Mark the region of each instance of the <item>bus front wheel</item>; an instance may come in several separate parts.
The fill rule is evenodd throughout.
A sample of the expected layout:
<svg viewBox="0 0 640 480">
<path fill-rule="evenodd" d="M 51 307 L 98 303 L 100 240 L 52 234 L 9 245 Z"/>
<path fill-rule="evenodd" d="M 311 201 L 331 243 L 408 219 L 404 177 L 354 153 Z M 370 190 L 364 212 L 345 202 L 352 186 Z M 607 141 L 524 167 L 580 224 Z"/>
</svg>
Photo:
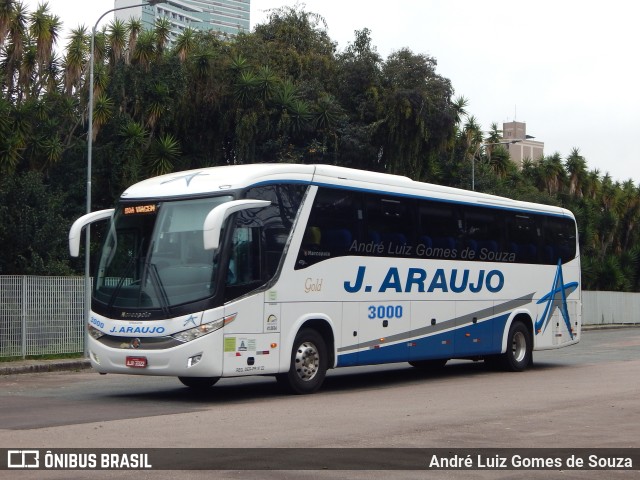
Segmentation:
<svg viewBox="0 0 640 480">
<path fill-rule="evenodd" d="M 205 390 L 213 386 L 219 379 L 219 377 L 178 377 L 181 383 L 186 386 L 195 390 Z"/>
<path fill-rule="evenodd" d="M 310 329 L 303 329 L 296 336 L 291 353 L 290 366 L 289 372 L 277 375 L 278 383 L 285 387 L 288 391 L 298 394 L 307 394 L 312 393 L 318 390 L 322 384 L 325 378 L 328 365 L 328 359 L 326 343 L 323 338 L 316 330 Z"/>
<path fill-rule="evenodd" d="M 507 347 L 506 352 L 499 357 L 500 363 L 505 370 L 519 372 L 525 370 L 530 364 L 532 360 L 532 340 L 530 331 L 523 322 L 517 321 L 510 326 L 507 341 Z"/>
</svg>

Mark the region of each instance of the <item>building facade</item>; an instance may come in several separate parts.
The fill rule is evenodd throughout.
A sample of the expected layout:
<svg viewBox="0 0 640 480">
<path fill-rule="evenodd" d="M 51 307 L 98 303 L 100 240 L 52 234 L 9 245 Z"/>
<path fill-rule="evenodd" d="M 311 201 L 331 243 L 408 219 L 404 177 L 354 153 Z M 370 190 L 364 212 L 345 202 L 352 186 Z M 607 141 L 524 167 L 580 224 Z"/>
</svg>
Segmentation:
<svg viewBox="0 0 640 480">
<path fill-rule="evenodd" d="M 137 6 L 117 11 L 115 17 L 127 23 L 131 18 L 140 19 L 144 29 L 153 29 L 156 19 L 164 17 L 171 22 L 172 28 L 170 41 L 174 41 L 186 28 L 202 31 L 213 31 L 231 36 L 235 35 L 242 31 L 248 32 L 250 28 L 250 0 L 166 0 L 162 3 L 158 3 L 154 6 Z M 115 0 L 115 8 L 126 7 L 130 5 L 139 5 L 141 0 Z"/>
<path fill-rule="evenodd" d="M 514 121 L 503 123 L 503 137 L 504 141 L 521 140 L 516 143 L 511 143 L 506 145 L 508 151 L 511 159 L 519 168 L 522 167 L 522 163 L 526 159 L 533 161 L 539 161 L 544 155 L 544 142 L 532 140 L 534 137 L 527 138 L 526 127 L 526 123 Z"/>
</svg>

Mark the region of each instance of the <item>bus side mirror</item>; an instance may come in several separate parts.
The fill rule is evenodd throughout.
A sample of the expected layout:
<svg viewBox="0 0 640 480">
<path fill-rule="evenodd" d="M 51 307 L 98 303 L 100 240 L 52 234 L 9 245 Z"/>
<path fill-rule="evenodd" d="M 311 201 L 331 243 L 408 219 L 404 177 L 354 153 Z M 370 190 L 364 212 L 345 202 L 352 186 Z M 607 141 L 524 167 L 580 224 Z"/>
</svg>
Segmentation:
<svg viewBox="0 0 640 480">
<path fill-rule="evenodd" d="M 105 209 L 87 214 L 77 219 L 72 225 L 69 232 L 69 245 L 70 255 L 73 257 L 78 257 L 79 255 L 81 232 L 84 227 L 92 223 L 109 218 L 113 215 L 114 209 Z"/>
<path fill-rule="evenodd" d="M 213 250 L 219 248 L 220 239 L 220 235 L 223 224 L 227 217 L 234 213 L 242 210 L 263 208 L 271 204 L 271 201 L 246 199 L 244 200 L 237 200 L 223 203 L 217 206 L 210 211 L 204 221 L 203 232 L 204 250 Z"/>
</svg>

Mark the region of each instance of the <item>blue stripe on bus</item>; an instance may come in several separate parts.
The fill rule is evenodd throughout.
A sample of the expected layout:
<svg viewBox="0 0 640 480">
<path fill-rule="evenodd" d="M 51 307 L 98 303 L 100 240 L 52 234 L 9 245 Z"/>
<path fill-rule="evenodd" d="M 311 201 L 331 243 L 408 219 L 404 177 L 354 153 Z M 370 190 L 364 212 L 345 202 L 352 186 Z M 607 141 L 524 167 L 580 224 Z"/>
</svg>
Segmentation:
<svg viewBox="0 0 640 480">
<path fill-rule="evenodd" d="M 377 347 L 338 356 L 337 367 L 375 364 L 446 358 L 468 357 L 500 353 L 503 335 L 509 313 L 475 324 L 467 324 L 450 331 L 434 334 L 391 345 L 385 345 L 381 344 Z"/>
</svg>

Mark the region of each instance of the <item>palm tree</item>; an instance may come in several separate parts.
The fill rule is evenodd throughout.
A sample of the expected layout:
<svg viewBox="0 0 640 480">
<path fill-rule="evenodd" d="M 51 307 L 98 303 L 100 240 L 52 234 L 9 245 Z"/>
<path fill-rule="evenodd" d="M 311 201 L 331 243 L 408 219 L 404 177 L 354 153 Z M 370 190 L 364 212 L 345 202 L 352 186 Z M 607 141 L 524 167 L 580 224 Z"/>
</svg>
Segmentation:
<svg viewBox="0 0 640 480">
<path fill-rule="evenodd" d="M 541 169 L 541 180 L 543 181 L 547 191 L 550 195 L 554 195 L 559 192 L 560 188 L 565 182 L 565 172 L 560 154 L 556 152 L 554 155 L 544 157 L 540 163 Z"/>
<path fill-rule="evenodd" d="M 580 154 L 579 149 L 574 147 L 567 158 L 565 164 L 566 169 L 569 176 L 569 195 L 575 195 L 582 199 L 583 194 L 582 189 L 587 172 L 586 168 L 587 166 L 586 160 Z"/>
<path fill-rule="evenodd" d="M 144 71 L 148 72 L 151 64 L 156 54 L 156 41 L 154 31 L 143 31 L 139 36 L 135 44 L 135 49 L 132 55 L 132 61 L 141 65 Z"/>
<path fill-rule="evenodd" d="M 159 175 L 169 173 L 173 170 L 174 161 L 180 156 L 180 145 L 177 139 L 173 136 L 169 134 L 165 134 L 153 142 L 150 149 L 148 157 L 150 162 L 150 173 L 153 175 Z"/>
<path fill-rule="evenodd" d="M 24 50 L 18 70 L 18 88 L 17 102 L 19 103 L 24 99 L 29 99 L 31 95 L 31 87 L 34 82 L 35 73 L 37 70 L 37 54 L 36 47 L 29 43 Z"/>
<path fill-rule="evenodd" d="M 95 100 L 95 106 L 93 112 L 93 140 L 95 140 L 100 129 L 103 125 L 107 124 L 113 115 L 114 107 L 114 101 L 105 94 L 99 94 Z"/>
<path fill-rule="evenodd" d="M 249 105 L 253 100 L 253 96 L 257 88 L 259 81 L 253 72 L 248 70 L 241 72 L 239 77 L 234 84 L 234 97 L 241 105 Z"/>
<path fill-rule="evenodd" d="M 307 126 L 309 121 L 312 117 L 312 114 L 310 106 L 308 102 L 302 99 L 297 98 L 292 100 L 287 107 L 287 111 L 290 119 L 290 124 L 293 132 L 298 133 L 302 131 Z"/>
<path fill-rule="evenodd" d="M 622 212 L 622 219 L 624 227 L 624 236 L 620 249 L 624 252 L 628 251 L 635 242 L 637 237 L 636 228 L 640 219 L 640 190 L 637 188 L 632 180 L 627 180 L 622 186 L 622 193 L 620 205 Z"/>
<path fill-rule="evenodd" d="M 119 134 L 123 141 L 124 153 L 123 158 L 125 159 L 123 167 L 123 172 L 121 181 L 125 185 L 129 185 L 140 180 L 142 173 L 142 159 L 144 151 L 147 145 L 147 139 L 148 133 L 141 123 L 130 121 L 121 127 Z"/>
<path fill-rule="evenodd" d="M 174 47 L 174 50 L 178 57 L 180 62 L 184 63 L 186 59 L 191 53 L 195 49 L 196 39 L 195 35 L 196 31 L 194 29 L 187 27 L 189 28 L 184 29 L 176 39 Z"/>
<path fill-rule="evenodd" d="M 136 50 L 137 42 L 139 35 L 142 30 L 142 24 L 140 19 L 131 18 L 126 27 L 127 31 L 129 35 L 128 42 L 128 49 L 125 60 L 128 65 L 131 60 L 131 57 Z"/>
<path fill-rule="evenodd" d="M 597 169 L 587 172 L 585 182 L 585 193 L 590 199 L 595 200 L 599 194 L 601 189 L 602 182 L 600 176 L 600 171 Z"/>
<path fill-rule="evenodd" d="M 502 130 L 499 129 L 497 123 L 493 122 L 490 127 L 486 141 L 486 143 L 499 143 L 502 139 Z"/>
<path fill-rule="evenodd" d="M 59 32 L 62 26 L 61 21 L 59 17 L 50 15 L 48 9 L 48 3 L 43 3 L 38 6 L 37 10 L 30 15 L 30 35 L 35 40 L 37 47 L 37 64 L 42 65 L 47 63 L 51 55 L 52 49 L 58 38 Z"/>
<path fill-rule="evenodd" d="M 80 88 L 81 84 L 83 70 L 89 51 L 89 43 L 90 39 L 87 30 L 86 26 L 80 26 L 72 31 L 67 44 L 66 53 L 63 61 L 64 75 L 64 88 L 67 95 L 71 95 Z"/>
<path fill-rule="evenodd" d="M 5 45 L 5 60 L 6 68 L 5 72 L 7 89 L 6 94 L 7 99 L 11 99 L 15 93 L 15 85 L 25 48 L 25 43 L 28 39 L 27 20 L 27 14 L 26 7 L 19 2 L 14 4 L 6 37 L 9 43 Z"/>
<path fill-rule="evenodd" d="M 505 178 L 507 174 L 514 166 L 510 159 L 509 153 L 503 145 L 498 145 L 497 147 L 489 157 L 489 164 L 491 168 L 496 175 L 501 178 Z"/>
<path fill-rule="evenodd" d="M 620 215 L 619 208 L 621 192 L 618 184 L 614 182 L 608 173 L 603 177 L 599 200 L 601 211 L 597 230 L 599 233 L 599 257 L 604 259 L 609 250 L 614 244 L 616 239 L 620 221 Z"/>
<path fill-rule="evenodd" d="M 109 26 L 107 31 L 108 35 L 109 48 L 110 52 L 111 68 L 113 69 L 119 60 L 123 57 L 127 43 L 127 27 L 123 21 L 119 19 L 115 19 Z"/>
<path fill-rule="evenodd" d="M 266 65 L 259 68 L 256 76 L 256 88 L 258 96 L 265 101 L 271 99 L 275 92 L 279 80 L 277 74 L 267 65 Z"/>
<path fill-rule="evenodd" d="M 146 110 L 147 119 L 145 127 L 152 131 L 154 130 L 157 123 L 168 109 L 169 92 L 167 86 L 162 83 L 155 83 L 152 88 L 152 98 Z"/>
<path fill-rule="evenodd" d="M 487 145 L 485 148 L 486 155 L 490 163 L 492 159 L 492 154 L 494 150 L 494 147 L 502 147 L 502 145 L 498 145 L 502 140 L 502 130 L 499 129 L 497 123 L 492 123 L 489 131 L 488 136 L 485 142 Z M 507 160 L 509 159 L 508 152 L 507 153 Z"/>
<path fill-rule="evenodd" d="M 154 27 L 154 31 L 156 39 L 156 49 L 159 54 L 163 53 L 168 42 L 170 37 L 171 31 L 171 22 L 166 17 L 162 17 L 156 19 Z"/>
<path fill-rule="evenodd" d="M 3 46 L 9 30 L 13 17 L 13 13 L 15 5 L 15 0 L 0 0 L 0 46 Z"/>
<path fill-rule="evenodd" d="M 469 103 L 467 98 L 463 96 L 459 96 L 454 99 L 452 103 L 454 115 L 454 121 L 457 126 L 461 123 L 463 117 L 467 117 L 467 113 L 466 109 Z"/>
</svg>

